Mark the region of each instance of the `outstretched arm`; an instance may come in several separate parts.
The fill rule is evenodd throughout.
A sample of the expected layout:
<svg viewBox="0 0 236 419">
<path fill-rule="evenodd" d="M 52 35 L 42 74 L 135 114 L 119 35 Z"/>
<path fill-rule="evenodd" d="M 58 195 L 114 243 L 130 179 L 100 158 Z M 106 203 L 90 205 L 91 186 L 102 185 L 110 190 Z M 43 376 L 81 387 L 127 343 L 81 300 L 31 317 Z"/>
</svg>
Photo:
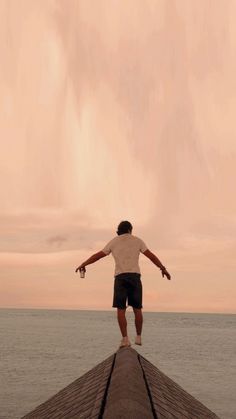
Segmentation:
<svg viewBox="0 0 236 419">
<path fill-rule="evenodd" d="M 159 260 L 157 256 L 148 249 L 142 253 L 151 260 L 154 264 L 160 268 L 162 272 L 162 276 L 166 275 L 169 281 L 171 279 L 171 275 L 169 274 L 164 265 L 163 266 L 160 260 Z"/>
<path fill-rule="evenodd" d="M 94 254 L 88 259 L 79 266 L 76 268 L 75 272 L 76 272 L 82 268 L 84 268 L 86 272 L 85 266 L 86 266 L 93 263 L 102 258 L 106 256 L 108 256 L 102 251 L 100 251 Z"/>
</svg>

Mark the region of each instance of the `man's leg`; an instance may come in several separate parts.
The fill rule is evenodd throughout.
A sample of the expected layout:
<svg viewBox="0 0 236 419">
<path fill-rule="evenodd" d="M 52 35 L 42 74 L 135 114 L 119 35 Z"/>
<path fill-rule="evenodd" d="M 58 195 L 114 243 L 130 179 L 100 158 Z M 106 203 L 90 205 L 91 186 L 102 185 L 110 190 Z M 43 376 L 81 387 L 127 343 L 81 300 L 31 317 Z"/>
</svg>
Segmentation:
<svg viewBox="0 0 236 419">
<path fill-rule="evenodd" d="M 125 314 L 126 314 L 126 308 L 124 309 L 117 308 L 117 318 L 120 329 L 123 338 L 127 336 L 127 322 Z"/>
<path fill-rule="evenodd" d="M 133 307 L 133 309 L 135 316 L 135 324 L 137 335 L 140 336 L 142 332 L 143 317 L 142 313 L 142 309 L 138 309 Z"/>
<path fill-rule="evenodd" d="M 130 278 L 128 294 L 128 305 L 132 306 L 135 317 L 135 324 L 137 335 L 135 341 L 136 344 L 140 344 L 141 346 L 141 337 L 143 321 L 142 310 L 142 283 L 140 278 L 142 274 L 136 273 L 130 273 Z"/>
</svg>

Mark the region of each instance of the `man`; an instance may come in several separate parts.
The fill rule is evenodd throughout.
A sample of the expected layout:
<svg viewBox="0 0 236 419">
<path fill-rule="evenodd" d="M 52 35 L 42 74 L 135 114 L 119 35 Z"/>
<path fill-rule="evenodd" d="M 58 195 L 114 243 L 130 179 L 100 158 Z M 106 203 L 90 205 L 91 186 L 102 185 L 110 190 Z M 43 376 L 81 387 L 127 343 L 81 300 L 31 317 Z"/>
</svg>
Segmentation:
<svg viewBox="0 0 236 419">
<path fill-rule="evenodd" d="M 141 337 L 143 321 L 142 310 L 142 290 L 141 275 L 138 262 L 140 251 L 153 262 L 153 263 L 161 269 L 162 277 L 166 276 L 169 281 L 171 276 L 154 253 L 150 251 L 142 240 L 136 236 L 132 235 L 132 224 L 128 221 L 123 221 L 118 225 L 117 234 L 119 236 L 114 237 L 102 250 L 92 256 L 78 267 L 75 272 L 82 269 L 86 271 L 85 266 L 94 262 L 112 253 L 115 263 L 114 293 L 113 298 L 113 307 L 117 307 L 117 318 L 122 336 L 120 347 L 131 345 L 127 332 L 126 309 L 126 302 L 128 298 L 128 305 L 132 306 L 135 317 L 135 325 L 137 334 L 135 340 L 135 344 L 142 345 Z"/>
</svg>

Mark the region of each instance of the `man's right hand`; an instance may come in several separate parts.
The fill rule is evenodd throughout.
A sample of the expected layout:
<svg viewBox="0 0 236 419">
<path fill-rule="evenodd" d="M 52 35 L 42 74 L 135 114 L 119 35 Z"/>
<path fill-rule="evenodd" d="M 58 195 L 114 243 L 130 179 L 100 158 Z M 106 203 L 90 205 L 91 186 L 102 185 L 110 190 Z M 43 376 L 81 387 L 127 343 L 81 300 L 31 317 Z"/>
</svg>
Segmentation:
<svg viewBox="0 0 236 419">
<path fill-rule="evenodd" d="M 76 273 L 82 269 L 86 272 L 86 270 L 85 265 L 84 267 L 82 263 L 79 267 L 77 267 L 75 271 Z"/>
<path fill-rule="evenodd" d="M 162 270 L 161 268 L 162 275 L 163 277 L 166 276 L 168 280 L 171 280 L 171 276 L 166 269 L 167 268 L 163 268 Z"/>
</svg>

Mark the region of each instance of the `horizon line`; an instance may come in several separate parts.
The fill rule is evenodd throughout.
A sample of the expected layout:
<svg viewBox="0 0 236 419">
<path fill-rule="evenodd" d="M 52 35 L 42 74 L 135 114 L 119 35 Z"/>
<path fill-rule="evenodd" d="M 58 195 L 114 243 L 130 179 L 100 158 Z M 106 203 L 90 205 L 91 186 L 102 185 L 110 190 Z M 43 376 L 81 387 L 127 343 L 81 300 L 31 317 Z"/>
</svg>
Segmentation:
<svg viewBox="0 0 236 419">
<path fill-rule="evenodd" d="M 111 309 L 95 309 L 75 308 L 65 308 L 45 307 L 0 307 L 0 310 L 42 310 L 63 311 L 92 311 L 96 312 L 101 311 L 115 312 L 115 308 Z M 212 311 L 208 312 L 188 311 L 158 311 L 146 310 L 142 309 L 144 313 L 163 313 L 184 314 L 210 314 L 231 315 L 236 315 L 236 312 L 222 312 Z"/>
</svg>

